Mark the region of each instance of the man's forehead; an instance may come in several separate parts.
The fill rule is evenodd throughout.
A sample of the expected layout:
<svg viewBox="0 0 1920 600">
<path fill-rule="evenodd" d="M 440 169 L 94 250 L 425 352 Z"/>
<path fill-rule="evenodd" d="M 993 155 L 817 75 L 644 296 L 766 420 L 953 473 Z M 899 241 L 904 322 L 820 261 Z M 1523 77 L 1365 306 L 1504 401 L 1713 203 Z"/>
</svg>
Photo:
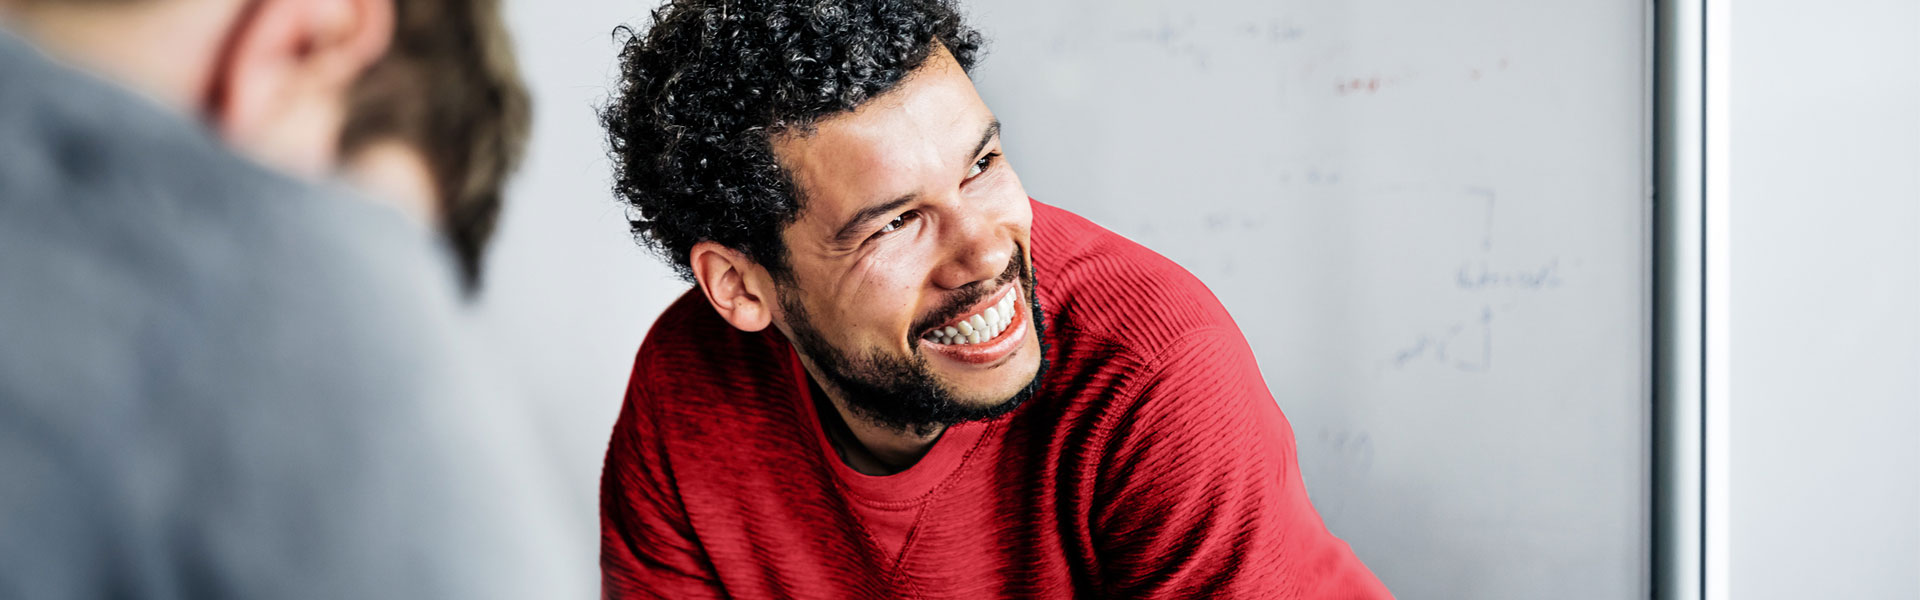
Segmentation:
<svg viewBox="0 0 1920 600">
<path fill-rule="evenodd" d="M 956 164 L 971 158 L 963 155 L 977 145 L 981 131 L 993 122 L 993 115 L 979 98 L 965 72 L 942 50 L 894 89 L 851 112 L 820 121 L 808 133 L 775 139 L 774 148 L 784 166 L 793 172 L 797 183 L 805 188 L 807 205 L 802 220 L 842 218 L 866 205 L 913 193 L 930 181 L 929 175 L 943 174 Z"/>
</svg>

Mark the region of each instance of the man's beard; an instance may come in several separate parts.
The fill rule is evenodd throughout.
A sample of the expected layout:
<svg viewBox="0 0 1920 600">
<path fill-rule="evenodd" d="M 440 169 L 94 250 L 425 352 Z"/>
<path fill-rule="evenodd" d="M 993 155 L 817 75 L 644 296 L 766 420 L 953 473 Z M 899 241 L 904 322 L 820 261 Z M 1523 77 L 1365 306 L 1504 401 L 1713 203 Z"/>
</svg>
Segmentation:
<svg viewBox="0 0 1920 600">
<path fill-rule="evenodd" d="M 1034 377 L 1011 396 L 996 402 L 964 402 L 934 375 L 917 338 L 910 342 L 911 356 L 903 358 L 872 349 L 861 356 L 851 356 L 826 340 L 812 323 L 793 286 L 780 282 L 780 303 L 797 347 L 815 366 L 831 388 L 838 391 L 853 414 L 882 427 L 925 436 L 940 428 L 970 421 L 990 420 L 1013 411 L 1033 395 L 1046 368 L 1043 343 L 1041 361 Z M 1034 278 L 1028 270 L 1024 252 L 1017 250 L 1005 272 L 990 287 L 981 286 L 962 293 L 935 315 L 916 322 L 914 332 L 955 319 L 988 294 L 1016 281 L 1023 289 L 1036 336 L 1045 331 L 1043 313 L 1034 290 Z"/>
</svg>

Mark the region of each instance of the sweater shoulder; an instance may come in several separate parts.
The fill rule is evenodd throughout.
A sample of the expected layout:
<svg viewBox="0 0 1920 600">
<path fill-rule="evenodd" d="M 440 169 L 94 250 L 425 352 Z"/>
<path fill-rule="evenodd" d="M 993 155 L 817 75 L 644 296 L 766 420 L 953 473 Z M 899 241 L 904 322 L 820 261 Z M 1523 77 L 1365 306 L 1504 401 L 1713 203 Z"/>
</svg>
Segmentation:
<svg viewBox="0 0 1920 600">
<path fill-rule="evenodd" d="M 1210 289 L 1185 268 L 1140 244 L 1077 215 L 1036 201 L 1034 205 L 1034 258 L 1038 292 L 1054 338 L 1065 344 L 1096 343 L 1144 363 L 1195 332 L 1214 328 L 1238 334 L 1237 325 Z"/>
<path fill-rule="evenodd" d="M 769 396 L 761 392 L 789 384 L 786 344 L 771 329 L 752 333 L 737 329 L 720 317 L 696 287 L 676 299 L 655 321 L 638 350 L 627 394 L 628 404 L 645 403 L 658 415 L 694 413 L 753 411 L 742 403 Z"/>
</svg>

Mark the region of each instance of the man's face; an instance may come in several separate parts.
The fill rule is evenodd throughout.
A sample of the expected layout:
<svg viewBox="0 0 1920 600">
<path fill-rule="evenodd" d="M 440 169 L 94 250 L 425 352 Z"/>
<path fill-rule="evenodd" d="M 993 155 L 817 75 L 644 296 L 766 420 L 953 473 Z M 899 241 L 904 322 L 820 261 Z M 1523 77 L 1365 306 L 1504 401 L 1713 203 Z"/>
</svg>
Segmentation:
<svg viewBox="0 0 1920 600">
<path fill-rule="evenodd" d="M 997 120 L 980 99 L 966 74 L 945 50 L 937 48 L 924 64 L 893 90 L 852 112 L 822 122 L 809 134 L 784 136 L 774 142 L 775 153 L 803 191 L 802 213 L 784 233 L 791 279 L 779 283 L 776 324 L 792 339 L 814 372 L 856 412 L 883 425 L 905 430 L 991 417 L 1011 409 L 1030 392 L 1041 363 L 1030 255 L 1031 208 L 1020 181 L 1002 157 Z"/>
</svg>

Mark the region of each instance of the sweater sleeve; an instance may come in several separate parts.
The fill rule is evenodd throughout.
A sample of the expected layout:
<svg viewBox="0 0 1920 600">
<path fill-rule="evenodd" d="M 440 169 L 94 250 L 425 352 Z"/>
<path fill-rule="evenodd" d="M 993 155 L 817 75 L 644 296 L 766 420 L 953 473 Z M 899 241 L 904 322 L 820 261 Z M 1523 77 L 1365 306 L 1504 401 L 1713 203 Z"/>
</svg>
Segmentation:
<svg viewBox="0 0 1920 600">
<path fill-rule="evenodd" d="M 656 429 L 641 373 L 637 369 L 614 429 L 602 474 L 601 504 L 603 597 L 608 598 L 645 598 L 692 599 L 725 597 L 709 559 L 694 537 Z"/>
<path fill-rule="evenodd" d="M 1152 372 L 1111 434 L 1096 482 L 1100 507 L 1091 515 L 1103 598 L 1387 598 L 1392 596 L 1344 542 L 1330 533 L 1311 504 L 1299 476 L 1293 433 L 1261 377 L 1250 349 L 1237 331 L 1215 327 L 1194 331 L 1160 353 L 1150 367 Z"/>
</svg>

